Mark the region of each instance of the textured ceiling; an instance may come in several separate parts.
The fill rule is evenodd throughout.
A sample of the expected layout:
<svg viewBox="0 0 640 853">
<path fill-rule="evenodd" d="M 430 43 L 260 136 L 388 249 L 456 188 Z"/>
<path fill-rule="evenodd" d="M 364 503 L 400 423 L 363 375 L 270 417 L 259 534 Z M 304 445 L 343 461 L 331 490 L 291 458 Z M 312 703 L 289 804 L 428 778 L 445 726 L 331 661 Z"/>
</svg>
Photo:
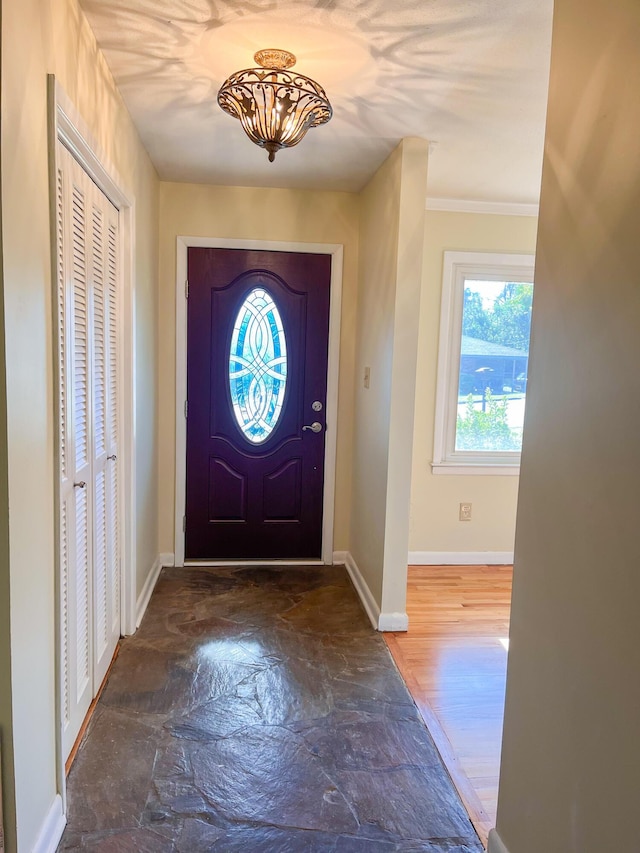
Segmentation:
<svg viewBox="0 0 640 853">
<path fill-rule="evenodd" d="M 549 61 L 552 0 L 253 0 L 82 0 L 82 4 L 144 143 L 162 179 L 217 184 L 359 190 L 403 136 L 420 136 L 433 142 L 429 168 L 430 197 L 525 203 L 538 201 Z M 296 70 L 317 80 L 327 91 L 335 112 L 330 124 L 311 130 L 297 148 L 279 152 L 274 163 L 245 137 L 239 122 L 221 111 L 216 102 L 217 89 L 230 73 L 253 65 L 253 52 L 263 47 L 282 47 L 298 56 Z"/>
</svg>

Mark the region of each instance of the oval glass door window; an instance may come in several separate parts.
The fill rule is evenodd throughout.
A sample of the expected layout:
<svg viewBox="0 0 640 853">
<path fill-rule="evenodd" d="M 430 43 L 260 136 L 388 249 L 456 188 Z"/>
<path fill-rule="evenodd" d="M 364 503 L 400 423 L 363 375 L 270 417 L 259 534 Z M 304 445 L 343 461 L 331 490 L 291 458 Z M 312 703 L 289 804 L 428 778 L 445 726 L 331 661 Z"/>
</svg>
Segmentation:
<svg viewBox="0 0 640 853">
<path fill-rule="evenodd" d="M 233 329 L 229 361 L 229 378 L 232 404 L 236 420 L 245 437 L 254 444 L 264 442 L 274 430 L 281 414 L 285 396 L 287 377 L 287 350 L 285 334 L 279 310 L 270 294 L 264 288 L 255 288 L 247 296 L 239 310 Z"/>
</svg>

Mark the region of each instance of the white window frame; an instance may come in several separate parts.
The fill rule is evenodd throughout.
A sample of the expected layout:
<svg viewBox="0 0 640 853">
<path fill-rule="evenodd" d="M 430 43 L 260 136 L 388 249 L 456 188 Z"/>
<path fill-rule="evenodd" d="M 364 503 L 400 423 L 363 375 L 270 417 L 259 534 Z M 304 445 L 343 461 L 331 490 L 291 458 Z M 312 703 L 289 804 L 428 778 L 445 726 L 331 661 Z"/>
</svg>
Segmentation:
<svg viewBox="0 0 640 853">
<path fill-rule="evenodd" d="M 455 451 L 455 441 L 461 348 L 464 281 L 468 279 L 487 281 L 533 282 L 535 255 L 529 254 L 445 251 L 444 257 L 435 417 L 434 444 L 432 467 L 433 474 L 476 475 L 519 475 L 520 451 Z"/>
</svg>

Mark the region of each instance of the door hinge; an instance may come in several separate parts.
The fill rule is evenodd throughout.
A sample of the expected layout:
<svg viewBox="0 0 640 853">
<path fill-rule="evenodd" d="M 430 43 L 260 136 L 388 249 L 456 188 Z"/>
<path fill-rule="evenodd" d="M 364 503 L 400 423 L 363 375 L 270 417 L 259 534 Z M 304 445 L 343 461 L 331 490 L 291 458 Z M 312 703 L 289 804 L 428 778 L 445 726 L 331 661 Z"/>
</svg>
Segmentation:
<svg viewBox="0 0 640 853">
<path fill-rule="evenodd" d="M 185 418 L 188 418 L 188 402 L 189 401 L 185 400 L 184 407 L 184 414 Z"/>
<path fill-rule="evenodd" d="M 185 280 L 185 298 L 188 299 L 189 297 L 189 284 L 188 280 Z"/>
<path fill-rule="evenodd" d="M 186 532 L 186 516 L 187 515 L 183 516 L 183 532 L 187 533 Z"/>
</svg>

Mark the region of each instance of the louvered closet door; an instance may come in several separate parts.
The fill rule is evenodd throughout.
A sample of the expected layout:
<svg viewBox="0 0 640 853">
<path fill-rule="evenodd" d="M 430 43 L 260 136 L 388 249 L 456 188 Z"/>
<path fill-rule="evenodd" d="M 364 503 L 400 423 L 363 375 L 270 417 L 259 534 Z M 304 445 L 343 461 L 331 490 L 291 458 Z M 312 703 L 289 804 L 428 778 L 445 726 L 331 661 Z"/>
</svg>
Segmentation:
<svg viewBox="0 0 640 853">
<path fill-rule="evenodd" d="M 119 442 L 119 402 L 120 396 L 118 355 L 119 351 L 119 300 L 120 288 L 119 247 L 120 243 L 118 211 L 108 203 L 105 236 L 105 261 L 106 279 L 105 302 L 106 423 L 107 469 L 106 479 L 107 579 L 106 587 L 107 599 L 107 645 L 106 666 L 108 667 L 121 633 L 120 579 L 121 575 L 120 535 Z"/>
<path fill-rule="evenodd" d="M 119 580 L 117 423 L 118 419 L 117 329 L 118 282 L 118 213 L 63 146 L 58 147 L 57 204 L 58 230 L 58 280 L 60 533 L 63 732 L 63 750 L 66 759 L 76 738 L 90 704 L 106 672 L 120 633 Z"/>
<path fill-rule="evenodd" d="M 93 517 L 94 521 L 93 576 L 93 639 L 94 657 L 93 680 L 95 694 L 99 688 L 111 661 L 120 633 L 119 585 L 117 457 L 117 337 L 118 227 L 117 212 L 102 193 L 94 186 L 92 197 L 92 257 L 91 294 L 92 316 L 91 332 L 92 350 L 93 430 Z"/>
<path fill-rule="evenodd" d="M 63 656 L 62 664 L 64 717 L 63 738 L 66 756 L 71 748 L 93 697 L 93 679 L 91 629 L 92 613 L 92 575 L 90 510 L 91 494 L 90 411 L 89 288 L 90 244 L 88 240 L 87 218 L 91 215 L 89 197 L 93 189 L 86 185 L 82 172 L 70 155 L 62 149 L 62 168 L 58 174 L 58 211 L 62 221 L 58 223 L 60 351 L 60 464 L 61 472 L 60 495 L 60 525 Z"/>
</svg>

